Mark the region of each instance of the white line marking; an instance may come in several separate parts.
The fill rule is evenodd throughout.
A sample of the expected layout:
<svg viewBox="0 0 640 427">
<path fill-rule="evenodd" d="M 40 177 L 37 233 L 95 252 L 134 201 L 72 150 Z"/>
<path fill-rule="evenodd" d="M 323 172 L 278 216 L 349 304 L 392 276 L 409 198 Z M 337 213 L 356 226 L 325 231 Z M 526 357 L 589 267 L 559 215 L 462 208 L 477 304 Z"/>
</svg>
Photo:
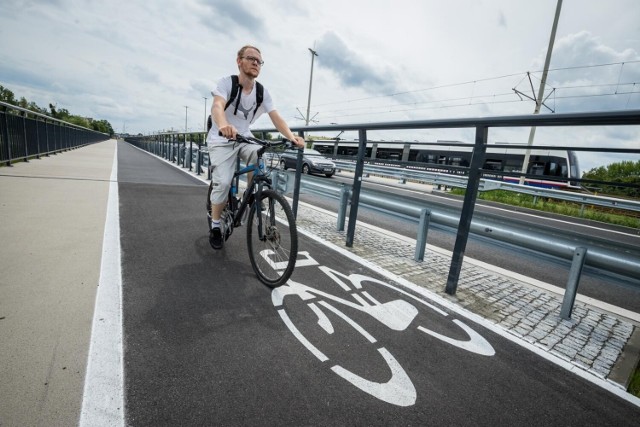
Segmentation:
<svg viewBox="0 0 640 427">
<path fill-rule="evenodd" d="M 278 309 L 279 314 L 285 324 L 296 338 L 316 357 L 322 362 L 329 360 L 328 357 L 307 340 L 304 336 L 295 326 L 284 309 Z"/>
<path fill-rule="evenodd" d="M 334 333 L 334 329 L 333 326 L 328 318 L 320 308 L 314 303 L 309 303 L 308 306 L 314 312 L 318 319 L 317 324 L 330 335 Z"/>
<path fill-rule="evenodd" d="M 436 294 L 386 270 L 371 262 L 356 255 L 301 228 L 298 228 L 298 232 L 348 258 L 397 283 L 427 298 L 457 314 L 462 316 L 527 349 L 553 363 L 602 388 L 635 405 L 640 407 L 640 399 L 627 392 L 620 386 L 614 382 L 599 378 L 588 372 L 513 335 L 499 326 L 478 315 L 458 306 L 454 303 Z"/>
<path fill-rule="evenodd" d="M 423 332 L 452 345 L 467 351 L 481 355 L 488 356 L 495 356 L 495 351 L 491 344 L 479 334 L 459 320 L 454 318 L 453 323 L 455 323 L 466 332 L 470 339 L 466 341 L 456 340 L 441 334 L 435 332 L 421 326 L 419 325 L 417 329 Z"/>
<path fill-rule="evenodd" d="M 317 236 L 298 227 L 298 232 L 305 235 L 315 241 L 322 244 L 376 272 L 446 307 L 450 310 L 465 317 L 503 337 L 568 370 L 575 374 L 639 407 L 640 407 L 640 399 L 628 393 L 618 385 L 610 381 L 601 379 L 523 340 L 518 338 L 491 322 L 452 303 L 436 294 L 431 292 L 385 270 L 370 262 L 365 260 L 342 248 L 324 240 Z M 495 270 L 508 271 L 484 263 L 465 256 L 465 262 L 469 262 Z M 165 162 L 199 179 L 205 183 L 209 183 L 206 179 L 186 171 L 170 162 L 165 160 Z M 384 232 L 390 234 L 395 238 L 406 241 L 416 241 L 386 230 Z M 427 244 L 428 249 L 441 253 L 451 253 L 446 250 Z M 337 216 L 335 213 L 300 202 L 300 203 L 333 216 Z M 615 314 L 626 311 L 616 307 L 607 305 L 608 310 Z M 543 283 L 527 277 L 529 286 L 536 286 L 536 283 Z M 591 299 L 587 303 L 592 304 L 605 305 L 607 304 Z M 377 228 L 359 221 L 358 225 L 366 227 Z M 521 278 L 526 277 L 512 272 L 508 272 Z M 582 300 L 579 294 L 577 299 Z"/>
<path fill-rule="evenodd" d="M 392 404 L 405 407 L 414 405 L 417 398 L 417 393 L 414 385 L 402 367 L 393 356 L 383 346 L 377 350 L 383 357 L 387 363 L 392 373 L 391 379 L 385 383 L 380 383 L 367 380 L 349 371 L 338 365 L 331 368 L 335 373 L 351 383 L 365 392 L 379 399 Z"/>
<path fill-rule="evenodd" d="M 545 217 L 544 220 L 556 222 L 562 224 L 566 224 L 580 227 L 588 229 L 601 231 L 618 234 L 634 238 L 640 238 L 640 235 L 631 234 L 630 232 L 624 232 L 613 230 L 603 228 L 592 225 L 577 223 L 565 220 L 554 218 L 549 217 Z M 514 211 L 499 207 L 487 205 L 482 205 L 482 207 L 501 211 L 510 213 L 514 213 Z M 540 218 L 539 216 L 534 214 L 518 211 L 517 214 L 524 216 L 528 216 L 534 218 Z"/>
<path fill-rule="evenodd" d="M 640 235 L 635 234 L 631 234 L 632 229 L 628 232 L 607 229 L 587 224 L 582 224 L 555 218 L 548 218 L 544 217 L 545 221 L 553 221 L 565 224 L 612 233 L 620 234 L 626 236 L 640 238 Z M 463 200 L 449 198 L 424 190 L 413 189 L 406 187 L 408 188 L 401 188 L 405 191 L 421 194 L 428 194 L 432 197 L 457 203 L 462 206 Z M 477 205 L 489 209 L 497 210 L 510 213 L 514 213 L 519 215 L 532 217 L 540 219 L 539 215 L 520 211 L 515 211 L 487 204 L 479 204 Z M 388 188 L 400 188 L 398 186 L 382 183 L 368 182 L 376 185 Z M 538 211 L 542 213 L 545 211 Z"/>
<path fill-rule="evenodd" d="M 357 323 L 352 319 L 346 315 L 341 311 L 337 309 L 325 301 L 320 301 L 320 304 L 334 313 L 340 317 L 346 322 L 351 325 L 351 326 L 371 343 L 376 343 L 377 341 L 376 339 Z"/>
<path fill-rule="evenodd" d="M 111 174 L 103 245 L 101 269 L 96 298 L 82 404 L 79 426 L 124 426 L 123 361 L 122 302 L 121 256 L 119 218 L 119 199 L 117 177 L 117 141 Z"/>
<path fill-rule="evenodd" d="M 513 279 L 526 286 L 544 290 L 553 293 L 562 297 L 564 294 L 564 289 L 548 283 L 481 261 L 480 261 L 465 255 L 464 262 L 477 266 Z M 576 300 L 617 316 L 625 319 L 636 324 L 640 324 L 640 314 L 578 293 Z M 416 245 L 416 240 L 412 238 L 366 223 L 362 221 L 358 221 L 358 226 L 382 233 L 396 239 L 414 246 Z M 451 259 L 452 252 L 442 248 L 427 243 L 427 249 Z M 309 208 L 337 218 L 337 214 L 333 212 L 303 202 L 299 202 Z"/>
</svg>

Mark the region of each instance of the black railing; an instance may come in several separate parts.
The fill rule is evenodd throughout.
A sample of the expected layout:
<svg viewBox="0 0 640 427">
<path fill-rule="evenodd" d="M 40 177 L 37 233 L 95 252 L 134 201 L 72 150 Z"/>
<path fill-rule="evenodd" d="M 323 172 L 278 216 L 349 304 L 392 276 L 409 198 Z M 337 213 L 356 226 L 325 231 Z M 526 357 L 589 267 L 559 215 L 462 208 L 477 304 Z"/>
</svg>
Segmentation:
<svg viewBox="0 0 640 427">
<path fill-rule="evenodd" d="M 431 120 L 379 123 L 297 127 L 291 130 L 301 133 L 306 132 L 332 132 L 357 131 L 359 135 L 358 142 L 358 152 L 354 177 L 352 199 L 346 241 L 347 246 L 352 247 L 358 213 L 358 203 L 367 143 L 367 131 L 475 128 L 475 138 L 470 165 L 462 168 L 469 177 L 462 210 L 449 274 L 445 291 L 450 294 L 455 294 L 464 257 L 480 181 L 483 172 L 496 172 L 482 170 L 484 163 L 488 140 L 488 133 L 491 128 L 518 127 L 565 127 L 640 125 L 640 110 L 600 112 L 573 114 L 558 114 Z M 193 147 L 193 142 L 185 142 L 189 138 L 200 146 L 204 144 L 204 132 L 199 132 L 187 133 L 159 134 L 136 139 L 136 144 L 161 156 L 179 163 L 181 149 L 184 153 L 189 145 Z M 640 146 L 632 148 L 609 147 L 604 140 L 602 147 L 571 147 L 573 151 L 593 151 L 605 153 L 625 153 L 640 154 Z M 298 199 L 300 167 L 298 168 L 292 208 L 297 208 Z M 530 149 L 543 148 L 547 150 L 565 150 L 568 148 L 548 145 L 540 146 L 531 145 Z M 258 129 L 253 132 L 263 134 L 277 132 L 275 129 Z M 198 159 L 198 171 L 201 165 Z"/>
<path fill-rule="evenodd" d="M 36 158 L 109 139 L 109 135 L 66 122 L 10 104 L 0 102 L 0 163 L 7 165 L 19 161 L 27 161 L 32 158 Z"/>
</svg>

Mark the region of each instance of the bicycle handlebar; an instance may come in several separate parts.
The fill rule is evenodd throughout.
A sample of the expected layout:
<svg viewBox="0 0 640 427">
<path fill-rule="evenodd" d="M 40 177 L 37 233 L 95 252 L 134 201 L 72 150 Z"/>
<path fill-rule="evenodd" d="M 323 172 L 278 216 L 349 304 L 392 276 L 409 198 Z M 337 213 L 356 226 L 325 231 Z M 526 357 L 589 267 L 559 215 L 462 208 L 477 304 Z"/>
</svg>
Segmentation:
<svg viewBox="0 0 640 427">
<path fill-rule="evenodd" d="M 244 143 L 255 144 L 260 145 L 266 148 L 278 147 L 284 145 L 286 149 L 292 148 L 296 144 L 294 142 L 286 138 L 283 138 L 279 141 L 269 141 L 263 140 L 253 137 L 246 137 L 238 133 L 234 139 L 229 139 L 229 141 L 234 141 Z M 219 136 L 223 136 L 221 132 L 219 132 Z"/>
</svg>

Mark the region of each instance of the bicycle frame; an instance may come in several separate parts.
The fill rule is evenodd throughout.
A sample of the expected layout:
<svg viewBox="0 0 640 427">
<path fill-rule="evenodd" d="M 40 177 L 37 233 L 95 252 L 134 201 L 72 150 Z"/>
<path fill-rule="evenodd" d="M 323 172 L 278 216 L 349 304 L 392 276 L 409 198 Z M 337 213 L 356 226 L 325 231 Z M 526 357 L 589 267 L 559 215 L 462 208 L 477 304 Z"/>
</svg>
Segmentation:
<svg viewBox="0 0 640 427">
<path fill-rule="evenodd" d="M 209 229 L 209 242 L 214 249 L 221 249 L 224 242 L 230 238 L 234 229 L 242 225 L 244 221 L 248 221 L 246 231 L 248 253 L 252 268 L 262 283 L 271 288 L 277 288 L 288 281 L 295 267 L 298 250 L 298 238 L 294 215 L 289 204 L 284 196 L 274 191 L 263 161 L 263 155 L 266 150 L 280 146 L 291 147 L 293 142 L 284 138 L 279 142 L 264 141 L 253 137 L 237 135 L 235 142 L 261 145 L 262 147 L 256 150 L 257 161 L 242 168 L 237 160 L 236 171 L 232 174 L 226 202 L 221 212 L 220 227 L 217 231 L 217 225 L 212 218 L 211 196 L 214 186 L 213 180 L 210 185 L 206 204 Z M 251 173 L 252 179 L 247 181 L 247 187 L 241 199 L 238 200 L 239 176 Z M 222 236 L 215 232 L 222 231 Z M 268 214 L 263 216 L 264 210 Z M 220 237 L 225 240 L 219 241 Z"/>
<path fill-rule="evenodd" d="M 233 176 L 232 185 L 229 194 L 229 203 L 234 204 L 238 190 L 239 185 L 239 176 L 254 172 L 250 185 L 248 182 L 247 188 L 241 201 L 239 206 L 231 206 L 233 214 L 234 226 L 240 226 L 241 220 L 246 208 L 248 208 L 250 203 L 249 201 L 257 184 L 257 190 L 254 199 L 261 200 L 262 191 L 264 187 L 271 188 L 271 179 L 263 172 L 262 151 L 258 153 L 258 165 L 249 165 L 235 172 Z M 263 241 L 262 215 L 260 215 L 262 208 L 261 204 L 256 205 L 257 213 L 259 238 Z"/>
<path fill-rule="evenodd" d="M 261 201 L 263 197 L 263 188 L 272 189 L 272 184 L 271 180 L 264 171 L 263 153 L 269 148 L 283 145 L 290 147 L 292 142 L 283 138 L 280 143 L 272 143 L 264 141 L 251 137 L 245 137 L 241 135 L 237 135 L 235 140 L 229 140 L 230 142 L 256 144 L 261 145 L 261 148 L 256 152 L 257 156 L 257 160 L 256 164 L 251 164 L 240 169 L 240 159 L 237 160 L 237 169 L 232 178 L 226 205 L 223 213 L 226 225 L 225 232 L 225 240 L 230 236 L 234 228 L 242 225 L 242 218 L 247 214 L 246 210 L 256 197 Z M 261 203 L 256 206 L 257 212 L 258 240 L 264 242 L 266 238 L 263 228 L 263 220 L 261 212 L 264 208 Z M 243 195 L 242 200 L 238 200 L 239 176 L 254 173 L 251 182 L 247 182 L 247 189 Z M 269 208 L 272 208 L 271 201 Z M 271 227 L 276 224 L 270 224 Z M 207 206 L 210 206 L 209 201 Z"/>
</svg>

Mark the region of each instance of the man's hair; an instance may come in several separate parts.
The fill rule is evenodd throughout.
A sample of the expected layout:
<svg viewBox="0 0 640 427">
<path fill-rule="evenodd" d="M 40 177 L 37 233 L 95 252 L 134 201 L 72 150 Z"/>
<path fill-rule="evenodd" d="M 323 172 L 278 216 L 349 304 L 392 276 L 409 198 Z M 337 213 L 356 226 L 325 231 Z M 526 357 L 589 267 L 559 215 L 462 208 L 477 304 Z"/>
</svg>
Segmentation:
<svg viewBox="0 0 640 427">
<path fill-rule="evenodd" d="M 256 47 L 251 45 L 245 45 L 239 50 L 237 56 L 238 58 L 242 58 L 243 57 L 246 50 L 252 48 L 250 49 L 255 49 L 259 53 L 261 54 L 260 50 Z"/>
</svg>

